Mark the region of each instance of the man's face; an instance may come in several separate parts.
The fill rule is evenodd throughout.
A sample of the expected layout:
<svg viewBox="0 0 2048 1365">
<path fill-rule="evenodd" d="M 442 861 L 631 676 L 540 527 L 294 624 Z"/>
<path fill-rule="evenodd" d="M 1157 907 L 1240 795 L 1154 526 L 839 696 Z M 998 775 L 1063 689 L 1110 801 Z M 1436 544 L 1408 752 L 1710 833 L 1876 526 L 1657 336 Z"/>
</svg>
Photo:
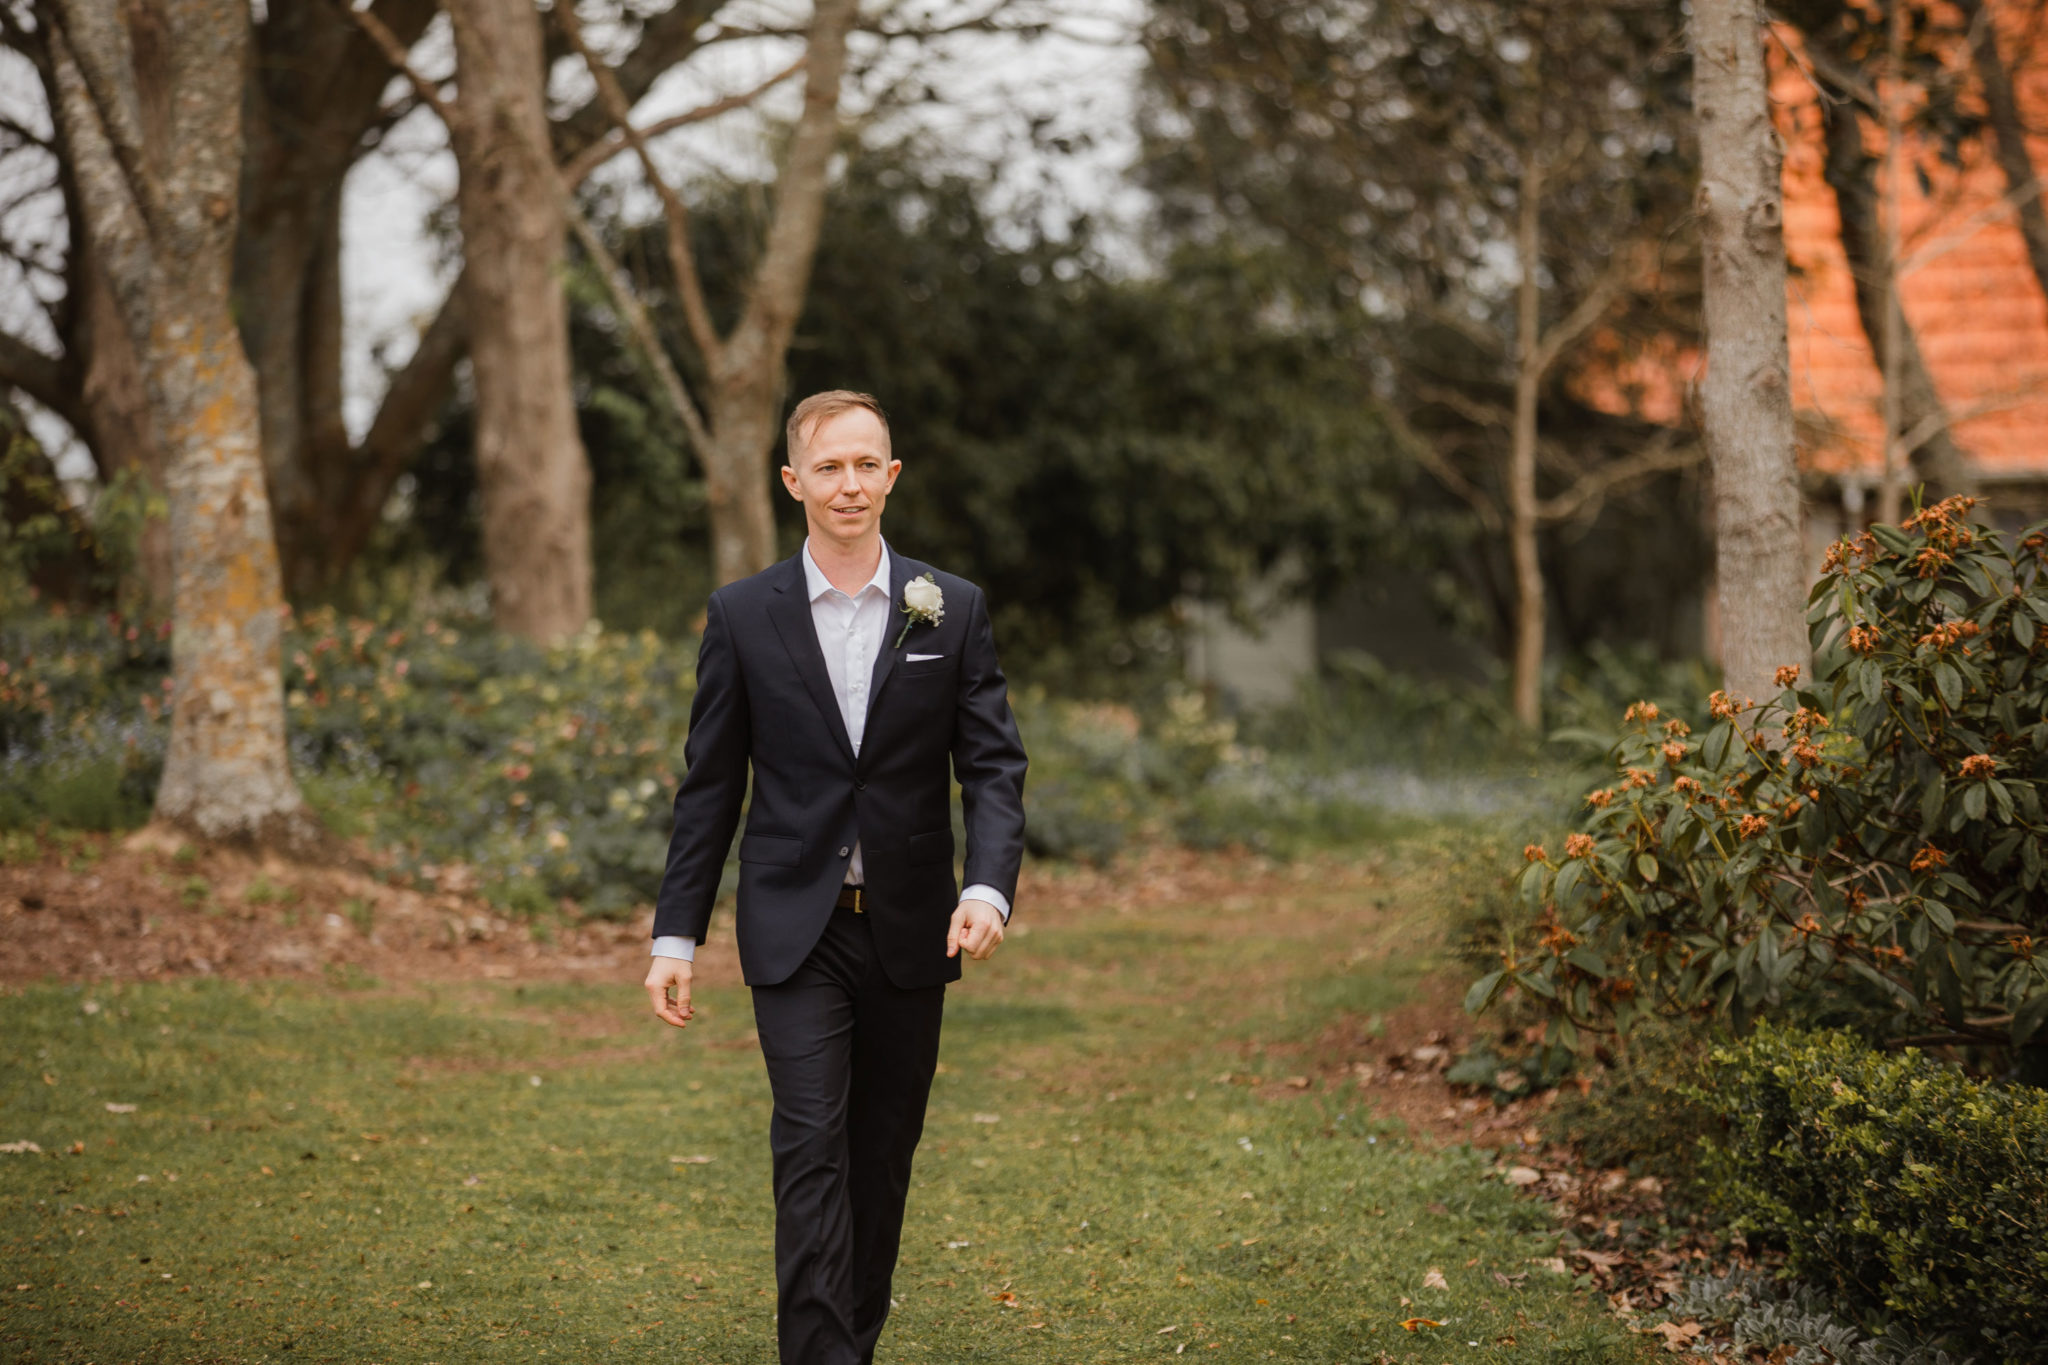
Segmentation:
<svg viewBox="0 0 2048 1365">
<path fill-rule="evenodd" d="M 900 461 L 893 459 L 887 431 L 872 412 L 857 408 L 834 414 L 813 425 L 781 472 L 790 495 L 803 504 L 811 535 L 850 545 L 876 530 L 888 495 L 900 469 Z"/>
</svg>

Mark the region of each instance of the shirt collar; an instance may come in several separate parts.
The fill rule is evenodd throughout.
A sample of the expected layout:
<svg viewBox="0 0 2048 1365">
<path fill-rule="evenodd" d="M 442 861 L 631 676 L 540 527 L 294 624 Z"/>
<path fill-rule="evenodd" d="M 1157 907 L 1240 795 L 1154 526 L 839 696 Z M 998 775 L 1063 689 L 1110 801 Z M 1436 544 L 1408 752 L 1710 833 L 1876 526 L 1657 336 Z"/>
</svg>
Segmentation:
<svg viewBox="0 0 2048 1365">
<path fill-rule="evenodd" d="M 801 552 L 801 561 L 806 583 L 807 599 L 814 602 L 826 594 L 836 590 L 813 557 L 807 536 Z M 865 586 L 851 596 L 857 598 L 871 589 L 879 589 L 885 598 L 889 595 L 891 569 L 890 554 L 884 541 L 875 574 Z"/>
</svg>

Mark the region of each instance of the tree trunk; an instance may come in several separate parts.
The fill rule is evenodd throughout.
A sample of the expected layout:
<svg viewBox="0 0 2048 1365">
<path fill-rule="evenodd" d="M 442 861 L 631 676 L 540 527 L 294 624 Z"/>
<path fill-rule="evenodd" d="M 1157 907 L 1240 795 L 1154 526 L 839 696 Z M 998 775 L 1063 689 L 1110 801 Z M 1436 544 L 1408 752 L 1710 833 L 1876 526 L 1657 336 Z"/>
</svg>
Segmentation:
<svg viewBox="0 0 2048 1365">
<path fill-rule="evenodd" d="M 255 384 L 232 314 L 231 275 L 241 137 L 239 87 L 221 76 L 242 70 L 249 12 L 232 0 L 143 0 L 117 9 L 103 0 L 66 0 L 56 52 L 60 100 L 85 219 L 141 364 L 155 432 L 165 455 L 174 559 L 173 722 L 155 813 L 208 839 L 300 840 L 314 833 L 287 759 L 280 658 L 283 605 L 263 473 Z"/>
<path fill-rule="evenodd" d="M 1545 644 L 1545 589 L 1538 549 L 1539 506 L 1537 497 L 1538 407 L 1540 392 L 1540 206 L 1543 173 L 1537 156 L 1527 153 L 1521 176 L 1517 249 L 1521 276 L 1517 291 L 1517 354 L 1509 486 L 1510 536 L 1516 591 L 1512 692 L 1513 713 L 1519 725 L 1532 730 L 1541 724 L 1541 674 Z"/>
<path fill-rule="evenodd" d="M 157 499 L 166 497 L 166 461 L 151 420 L 147 390 L 134 348 L 105 274 L 89 247 L 85 248 L 71 273 L 71 285 L 78 291 L 76 345 L 85 362 L 81 386 L 85 427 L 81 434 L 91 448 L 102 480 L 112 480 L 126 473 Z M 140 531 L 133 587 L 143 612 L 164 619 L 172 614 L 175 576 L 168 508 L 146 517 Z"/>
<path fill-rule="evenodd" d="M 549 148 L 540 15 L 531 5 L 494 0 L 453 0 L 447 7 L 454 33 L 458 78 L 451 136 L 460 172 L 458 204 L 466 264 L 464 285 L 476 395 L 476 457 L 480 487 L 483 555 L 496 624 L 546 644 L 578 634 L 590 618 L 589 468 L 579 432 L 571 382 L 566 304 L 561 287 L 566 222 L 559 178 Z"/>
<path fill-rule="evenodd" d="M 1879 160 L 1866 148 L 1861 120 L 1850 105 L 1829 107 L 1824 118 L 1826 147 L 1824 175 L 1837 203 L 1843 248 L 1851 270 L 1861 326 L 1881 373 L 1896 373 L 1900 379 L 1895 397 L 1898 427 L 1886 436 L 1887 444 L 1911 433 L 1932 432 L 1901 452 L 1929 489 L 1930 499 L 1953 494 L 1974 494 L 1977 484 L 1976 471 L 1956 443 L 1947 423 L 1946 411 L 1918 345 L 1916 333 L 1901 309 L 1892 324 L 1900 340 L 1897 357 L 1891 356 L 1886 343 L 1892 264 L 1885 240 L 1876 175 Z"/>
<path fill-rule="evenodd" d="M 1804 623 L 1807 584 L 1789 376 L 1786 257 L 1782 229 L 1782 150 L 1771 120 L 1760 13 L 1753 0 L 1695 0 L 1693 18 L 1695 103 L 1699 119 L 1706 367 L 1701 392 L 1703 427 L 1713 474 L 1719 632 L 1726 689 L 1738 699 L 1775 697 L 1774 673 L 1782 665 L 1806 665 L 1810 651 Z"/>
<path fill-rule="evenodd" d="M 1993 149 L 2005 178 L 2032 269 L 2044 299 L 2048 303 L 2048 209 L 2044 209 L 2041 183 L 2026 142 L 2026 130 L 2008 69 L 2000 52 L 1995 16 L 1985 11 L 1982 0 L 1955 0 L 1970 29 L 1972 41 L 1972 55 L 1993 136 Z"/>
<path fill-rule="evenodd" d="M 769 459 L 780 432 L 779 416 L 785 389 L 783 365 L 778 361 L 768 365 L 758 364 L 736 372 L 729 383 L 713 388 L 707 408 L 712 444 L 703 459 L 715 581 L 722 585 L 759 572 L 778 559 L 771 494 Z"/>
<path fill-rule="evenodd" d="M 704 452 L 715 577 L 722 584 L 760 571 L 776 560 L 769 459 L 779 433 L 786 378 L 786 355 L 808 286 L 820 230 L 830 161 L 839 137 L 838 104 L 848 36 L 857 14 L 857 0 L 817 0 L 808 39 L 804 107 L 776 186 L 776 208 L 741 318 L 728 340 L 709 346 L 711 450 Z"/>
<path fill-rule="evenodd" d="M 254 47 L 244 88 L 245 152 L 240 180 L 241 215 L 235 262 L 238 321 L 259 384 L 265 465 L 287 588 L 295 595 L 311 594 L 333 579 L 334 509 L 347 501 L 355 468 L 341 409 L 340 222 L 344 179 L 378 120 L 391 72 L 374 45 L 342 9 L 331 4 L 272 5 L 254 32 Z M 417 40 L 435 11 L 429 0 L 379 0 L 374 13 L 404 44 Z"/>
</svg>

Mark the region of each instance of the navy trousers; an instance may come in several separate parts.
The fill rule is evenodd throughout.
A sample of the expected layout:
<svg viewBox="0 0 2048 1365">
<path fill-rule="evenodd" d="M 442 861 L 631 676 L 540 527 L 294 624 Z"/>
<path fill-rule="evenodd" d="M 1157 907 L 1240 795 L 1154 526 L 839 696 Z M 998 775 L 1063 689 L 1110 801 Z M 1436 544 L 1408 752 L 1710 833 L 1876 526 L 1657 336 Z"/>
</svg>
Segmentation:
<svg viewBox="0 0 2048 1365">
<path fill-rule="evenodd" d="M 938 1052 L 945 986 L 903 990 L 891 985 L 880 965 L 866 915 L 838 909 L 803 965 L 783 983 L 752 989 L 756 1026 L 775 1102 L 770 1135 L 773 1163 L 779 1352 L 782 1365 L 868 1365 L 886 1319 L 914 1150 L 919 1140 Z"/>
</svg>

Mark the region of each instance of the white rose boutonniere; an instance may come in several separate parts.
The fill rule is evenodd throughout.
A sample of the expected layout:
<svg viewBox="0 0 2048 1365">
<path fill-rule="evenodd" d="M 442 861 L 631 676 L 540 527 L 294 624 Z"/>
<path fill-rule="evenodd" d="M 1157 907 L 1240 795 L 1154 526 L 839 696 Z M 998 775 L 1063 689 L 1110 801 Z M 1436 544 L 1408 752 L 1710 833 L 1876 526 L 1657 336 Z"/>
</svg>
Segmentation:
<svg viewBox="0 0 2048 1365">
<path fill-rule="evenodd" d="M 927 573 L 907 583 L 904 590 L 904 600 L 901 609 L 907 619 L 893 647 L 900 648 L 912 626 L 920 622 L 935 626 L 944 618 L 944 594 L 931 575 Z"/>
</svg>

